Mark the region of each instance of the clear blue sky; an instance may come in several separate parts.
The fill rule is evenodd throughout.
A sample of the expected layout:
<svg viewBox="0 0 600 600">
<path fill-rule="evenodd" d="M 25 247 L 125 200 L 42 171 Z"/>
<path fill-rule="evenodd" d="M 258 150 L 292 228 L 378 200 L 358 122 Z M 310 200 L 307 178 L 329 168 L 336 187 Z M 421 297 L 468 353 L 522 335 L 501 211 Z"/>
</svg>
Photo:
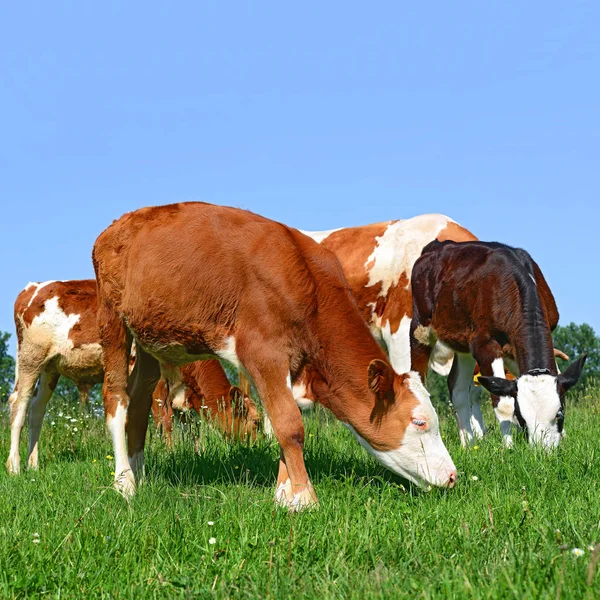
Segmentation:
<svg viewBox="0 0 600 600">
<path fill-rule="evenodd" d="M 562 323 L 586 321 L 600 332 L 598 263 L 600 178 L 600 2 L 339 3 L 193 2 L 58 2 L 3 3 L 0 27 L 0 217 L 0 329 L 13 332 L 12 309 L 15 296 L 28 281 L 93 277 L 90 253 L 95 238 L 115 217 L 141 206 L 194 199 L 243 207 L 303 229 L 326 229 L 435 212 L 446 213 L 486 240 L 496 240 L 526 248 L 540 264 L 558 301 Z"/>
</svg>

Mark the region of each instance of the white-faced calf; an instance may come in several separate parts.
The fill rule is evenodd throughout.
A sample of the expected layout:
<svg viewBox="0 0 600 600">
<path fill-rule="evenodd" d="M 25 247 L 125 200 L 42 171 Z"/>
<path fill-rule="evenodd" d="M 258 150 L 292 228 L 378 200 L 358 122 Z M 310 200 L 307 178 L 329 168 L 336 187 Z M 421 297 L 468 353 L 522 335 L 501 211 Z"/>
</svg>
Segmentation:
<svg viewBox="0 0 600 600">
<path fill-rule="evenodd" d="M 431 348 L 440 340 L 458 354 L 454 364 L 452 400 L 455 407 L 463 443 L 472 438 L 474 428 L 483 431 L 482 413 L 474 414 L 468 398 L 476 360 L 479 364 L 482 374 L 478 381 L 493 394 L 493 403 L 506 445 L 512 445 L 511 424 L 514 419 L 526 431 L 532 444 L 539 442 L 546 448 L 557 446 L 563 427 L 566 391 L 577 382 L 585 361 L 585 355 L 570 365 L 563 374 L 558 374 L 551 333 L 558 323 L 558 313 L 553 296 L 538 266 L 526 251 L 497 243 L 434 241 L 426 247 L 413 269 L 413 317 L 411 327 L 412 363 L 422 375 L 426 372 Z M 514 382 L 504 378 L 505 361 L 518 377 Z"/>
</svg>

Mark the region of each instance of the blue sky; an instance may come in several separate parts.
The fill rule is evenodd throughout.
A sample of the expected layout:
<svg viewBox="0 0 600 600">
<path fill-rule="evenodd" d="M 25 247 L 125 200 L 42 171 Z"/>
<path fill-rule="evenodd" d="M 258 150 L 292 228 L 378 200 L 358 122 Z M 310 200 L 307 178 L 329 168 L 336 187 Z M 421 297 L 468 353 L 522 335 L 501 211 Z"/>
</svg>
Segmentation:
<svg viewBox="0 0 600 600">
<path fill-rule="evenodd" d="M 12 307 L 16 295 L 28 281 L 93 277 L 90 253 L 95 237 L 115 218 L 137 207 L 193 199 L 243 207 L 303 229 L 326 229 L 435 212 L 448 214 L 482 238 L 525 247 L 540 265 L 557 299 L 562 323 L 586 321 L 600 332 L 598 266 L 600 176 L 600 2 L 320 3 L 222 2 L 9 3 L 3 6 L 0 27 L 0 145 L 1 257 L 0 330 L 13 332 Z"/>
</svg>

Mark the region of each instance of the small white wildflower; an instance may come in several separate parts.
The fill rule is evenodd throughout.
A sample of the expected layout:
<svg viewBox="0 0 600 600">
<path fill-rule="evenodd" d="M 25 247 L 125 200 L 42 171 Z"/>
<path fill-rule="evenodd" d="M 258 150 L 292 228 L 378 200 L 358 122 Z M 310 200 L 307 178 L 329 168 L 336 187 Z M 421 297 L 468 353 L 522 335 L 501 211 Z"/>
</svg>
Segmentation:
<svg viewBox="0 0 600 600">
<path fill-rule="evenodd" d="M 209 540 L 209 544 L 213 545 L 216 544 L 216 538 L 212 537 Z"/>
<path fill-rule="evenodd" d="M 587 546 L 588 551 L 593 552 L 595 549 L 595 545 L 593 544 L 591 544 Z"/>
<path fill-rule="evenodd" d="M 73 432 L 77 432 L 78 430 L 77 426 L 76 428 L 75 426 L 73 429 Z"/>
<path fill-rule="evenodd" d="M 51 424 L 53 426 L 55 426 L 56 422 L 55 424 L 55 421 L 52 421 Z"/>
<path fill-rule="evenodd" d="M 58 415 L 59 417 L 63 417 L 63 413 L 61 411 Z"/>
<path fill-rule="evenodd" d="M 38 538 L 40 537 L 39 533 L 35 532 L 34 531 L 33 536 L 34 538 Z"/>
<path fill-rule="evenodd" d="M 214 522 L 212 521 L 208 521 L 208 526 L 213 526 L 214 524 Z"/>
<path fill-rule="evenodd" d="M 478 476 L 474 475 L 470 477 L 472 478 L 471 479 L 474 481 L 478 481 Z"/>
<path fill-rule="evenodd" d="M 76 423 L 77 421 L 77 419 L 73 418 L 71 418 L 70 421 L 72 423 Z"/>
<path fill-rule="evenodd" d="M 584 555 L 585 553 L 582 549 L 578 548 L 573 548 L 571 551 L 572 554 L 576 557 L 580 557 Z"/>
<path fill-rule="evenodd" d="M 31 541 L 35 544 L 39 544 L 40 543 L 40 539 L 39 538 L 35 538 Z"/>
</svg>

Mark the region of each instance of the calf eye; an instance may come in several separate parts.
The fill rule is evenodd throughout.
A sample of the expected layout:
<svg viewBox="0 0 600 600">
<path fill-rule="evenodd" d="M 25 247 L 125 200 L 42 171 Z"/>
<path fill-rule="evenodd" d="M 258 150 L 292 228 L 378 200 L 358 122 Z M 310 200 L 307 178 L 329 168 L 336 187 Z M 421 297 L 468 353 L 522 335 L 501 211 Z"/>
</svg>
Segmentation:
<svg viewBox="0 0 600 600">
<path fill-rule="evenodd" d="M 425 428 L 426 426 L 426 421 L 422 419 L 413 418 L 412 421 L 413 424 L 419 428 Z"/>
</svg>

